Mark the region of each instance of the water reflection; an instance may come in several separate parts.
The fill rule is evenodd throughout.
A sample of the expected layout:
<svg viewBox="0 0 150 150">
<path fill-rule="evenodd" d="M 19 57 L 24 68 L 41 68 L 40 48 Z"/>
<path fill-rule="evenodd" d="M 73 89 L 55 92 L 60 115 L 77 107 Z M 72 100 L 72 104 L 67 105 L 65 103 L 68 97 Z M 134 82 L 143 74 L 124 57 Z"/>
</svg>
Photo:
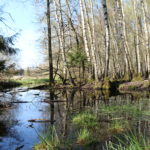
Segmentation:
<svg viewBox="0 0 150 150">
<path fill-rule="evenodd" d="M 104 104 L 109 105 L 112 103 L 118 105 L 139 103 L 140 104 L 143 99 L 149 99 L 150 95 L 149 92 L 144 92 L 138 93 L 140 92 L 128 93 L 112 93 L 109 91 L 72 90 L 55 90 L 45 91 L 22 89 L 15 89 L 5 93 L 1 93 L 0 102 L 4 102 L 6 101 L 12 104 L 12 107 L 8 109 L 0 110 L 0 150 L 15 150 L 18 146 L 23 145 L 22 149 L 26 150 L 30 150 L 34 145 L 40 141 L 38 134 L 42 134 L 47 132 L 49 126 L 55 126 L 60 137 L 73 137 L 74 132 L 71 126 L 70 118 L 70 114 L 81 111 L 85 109 L 93 108 L 96 114 L 97 112 L 98 114 L 99 106 Z M 135 128 L 139 133 L 143 132 L 146 136 L 150 136 L 150 132 L 149 120 L 146 121 L 144 120 L 136 122 Z M 32 119 L 41 119 L 50 120 L 50 122 L 28 122 Z M 138 109 L 150 109 L 150 103 L 147 103 Z M 17 101 L 19 103 L 13 103 Z M 97 147 L 92 149 L 98 149 Z"/>
</svg>

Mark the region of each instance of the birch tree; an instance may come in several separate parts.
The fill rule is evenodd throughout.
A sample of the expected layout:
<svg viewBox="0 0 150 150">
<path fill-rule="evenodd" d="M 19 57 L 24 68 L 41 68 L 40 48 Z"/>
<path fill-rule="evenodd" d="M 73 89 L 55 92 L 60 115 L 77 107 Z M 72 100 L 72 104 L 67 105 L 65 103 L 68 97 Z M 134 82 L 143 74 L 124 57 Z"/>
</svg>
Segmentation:
<svg viewBox="0 0 150 150">
<path fill-rule="evenodd" d="M 150 25 L 148 24 L 147 17 L 148 10 L 147 9 L 147 5 L 146 1 L 142 0 L 141 1 L 142 12 L 143 16 L 142 14 L 143 18 L 144 32 L 145 36 L 145 40 L 144 44 L 145 42 L 146 54 L 146 58 L 147 72 L 149 75 L 150 71 L 150 54 L 149 49 L 150 51 L 149 44 L 149 35 Z"/>
<path fill-rule="evenodd" d="M 56 16 L 58 27 L 58 36 L 59 34 L 60 47 L 62 56 L 63 64 L 63 71 L 65 81 L 67 78 L 67 73 L 68 71 L 70 82 L 71 80 L 71 83 L 75 85 L 74 81 L 71 75 L 71 73 L 68 66 L 66 58 L 65 47 L 65 41 L 64 28 L 63 19 L 61 5 L 61 1 L 59 0 L 54 0 L 54 2 L 56 10 L 55 16 Z"/>
<path fill-rule="evenodd" d="M 81 19 L 82 29 L 83 35 L 84 45 L 85 51 L 87 55 L 88 61 L 90 62 L 91 61 L 90 56 L 90 51 L 88 46 L 88 42 L 86 32 L 85 16 L 85 14 L 83 6 L 83 0 L 79 0 L 80 6 Z"/>
<path fill-rule="evenodd" d="M 105 31 L 105 77 L 107 77 L 109 72 L 109 63 L 110 59 L 109 61 L 110 57 L 110 30 L 108 18 L 108 13 L 106 0 L 102 0 L 103 13 L 104 17 Z"/>
<path fill-rule="evenodd" d="M 138 20 L 137 5 L 137 0 L 133 0 L 133 4 L 135 16 L 135 35 L 136 33 L 135 37 L 136 35 L 136 40 L 135 45 L 137 56 L 137 72 L 140 76 L 141 72 L 141 61 L 140 54 L 140 50 L 139 43 L 140 45 L 139 38 L 139 33 L 138 24 Z"/>
</svg>

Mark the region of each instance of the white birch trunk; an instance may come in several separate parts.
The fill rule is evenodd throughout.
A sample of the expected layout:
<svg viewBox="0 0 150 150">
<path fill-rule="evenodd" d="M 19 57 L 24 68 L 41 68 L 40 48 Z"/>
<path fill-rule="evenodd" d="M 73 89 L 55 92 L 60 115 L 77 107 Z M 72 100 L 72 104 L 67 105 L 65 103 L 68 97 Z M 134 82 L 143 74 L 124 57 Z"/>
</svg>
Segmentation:
<svg viewBox="0 0 150 150">
<path fill-rule="evenodd" d="M 147 5 L 145 0 L 141 0 L 142 10 L 143 14 L 143 18 L 144 28 L 145 40 L 146 54 L 147 69 L 148 75 L 150 72 L 150 59 L 149 44 L 149 34 L 150 30 L 149 32 L 150 28 L 150 25 L 148 24 L 146 16 L 148 11 L 147 9 Z"/>
<path fill-rule="evenodd" d="M 131 64 L 130 59 L 129 55 L 130 57 L 129 52 L 129 47 L 127 39 L 126 25 L 125 20 L 124 10 L 122 0 L 119 0 L 121 13 L 122 17 L 122 21 L 123 35 L 124 42 L 122 43 L 124 43 L 124 47 L 126 56 L 126 59 L 125 60 L 127 65 L 127 69 L 129 73 L 130 77 L 131 77 L 132 74 L 131 69 Z"/>
<path fill-rule="evenodd" d="M 110 31 L 108 17 L 107 5 L 106 0 L 102 0 L 102 4 L 104 17 L 105 31 L 105 77 L 107 77 L 109 72 L 109 66 L 110 52 Z"/>
<path fill-rule="evenodd" d="M 93 4 L 94 3 L 90 2 L 90 8 L 92 17 L 91 21 L 92 27 L 90 26 L 90 22 L 87 8 L 85 0 L 83 0 L 84 4 L 85 8 L 84 6 L 86 14 L 87 26 L 89 34 L 90 43 L 91 47 L 91 58 L 92 64 L 94 68 L 94 72 L 95 80 L 98 81 L 98 69 L 96 57 L 96 53 L 95 42 L 95 26 L 94 22 L 93 9 Z"/>
<path fill-rule="evenodd" d="M 84 14 L 85 16 L 84 11 L 83 4 L 83 0 L 79 0 L 80 4 L 80 8 L 81 18 L 82 27 L 83 37 L 85 50 L 87 57 L 88 61 L 90 62 L 91 61 L 90 56 L 90 51 L 88 46 L 88 42 L 86 32 L 86 28 L 85 19 Z"/>
<path fill-rule="evenodd" d="M 61 53 L 63 62 L 63 72 L 65 79 L 67 75 L 67 67 L 65 53 L 65 44 L 64 46 L 65 42 L 64 38 L 63 23 L 62 16 L 60 10 L 61 5 L 60 7 L 60 0 L 59 2 L 56 0 L 54 0 L 54 2 L 56 10 L 55 16 L 57 20 L 58 27 L 58 31 L 60 44 Z"/>
<path fill-rule="evenodd" d="M 138 18 L 137 13 L 138 15 L 136 6 L 137 4 L 137 0 L 133 0 L 133 4 L 135 16 L 136 20 L 135 18 L 135 23 L 136 37 L 136 43 L 135 48 L 136 46 L 137 60 L 137 73 L 140 74 L 141 74 L 141 63 L 140 54 L 139 41 L 139 36 L 138 23 Z"/>
</svg>

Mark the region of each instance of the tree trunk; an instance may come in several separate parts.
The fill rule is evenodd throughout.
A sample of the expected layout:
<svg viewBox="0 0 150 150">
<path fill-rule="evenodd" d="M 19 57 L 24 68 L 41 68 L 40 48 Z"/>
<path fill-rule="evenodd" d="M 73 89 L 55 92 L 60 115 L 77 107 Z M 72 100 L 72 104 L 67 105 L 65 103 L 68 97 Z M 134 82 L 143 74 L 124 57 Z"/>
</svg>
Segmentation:
<svg viewBox="0 0 150 150">
<path fill-rule="evenodd" d="M 53 65 L 52 52 L 51 37 L 51 27 L 50 12 L 50 1 L 49 0 L 45 1 L 47 2 L 47 27 L 48 35 L 47 33 L 48 39 L 48 49 L 49 63 L 49 85 L 52 86 L 53 82 L 54 84 L 53 73 Z"/>
<path fill-rule="evenodd" d="M 56 13 L 55 15 L 57 20 L 58 26 L 59 39 L 60 43 L 60 47 L 62 55 L 63 65 L 63 69 L 64 79 L 67 79 L 67 70 L 69 74 L 69 78 L 72 84 L 75 85 L 74 81 L 71 75 L 71 73 L 68 67 L 66 58 L 65 49 L 65 44 L 64 29 L 63 19 L 62 15 L 61 2 L 60 0 L 56 1 L 58 0 L 54 0 L 54 2 L 56 9 Z"/>
<path fill-rule="evenodd" d="M 137 4 L 137 0 L 133 0 L 134 11 L 135 15 L 135 26 L 136 34 L 135 45 L 137 57 L 137 72 L 140 76 L 141 72 L 141 64 L 140 55 L 139 40 L 139 36 L 138 23 L 138 19 L 136 6 Z"/>
<path fill-rule="evenodd" d="M 72 20 L 72 16 L 70 7 L 69 2 L 70 1 L 66 0 L 67 10 L 68 12 L 67 17 L 68 23 L 72 29 L 74 34 L 77 46 L 77 50 L 79 50 L 79 46 L 80 48 L 79 43 L 78 34 L 77 33 Z"/>
<path fill-rule="evenodd" d="M 86 32 L 86 27 L 84 13 L 83 4 L 83 0 L 79 0 L 80 4 L 80 8 L 81 18 L 82 27 L 83 37 L 85 50 L 87 57 L 88 61 L 90 62 L 91 61 L 90 56 L 90 51 L 88 46 L 88 42 Z"/>
<path fill-rule="evenodd" d="M 129 77 L 132 78 L 131 64 L 129 54 L 129 47 L 127 39 L 127 35 L 126 28 L 125 18 L 123 6 L 122 0 L 119 0 L 119 5 L 121 13 L 121 15 L 122 19 L 121 17 L 123 32 L 123 41 L 126 58 L 125 61 L 126 61 L 126 65 L 128 73 L 129 73 Z"/>
<path fill-rule="evenodd" d="M 93 2 L 90 0 L 90 5 L 91 19 L 91 23 L 92 27 L 90 26 L 90 22 L 88 13 L 87 6 L 85 0 L 83 0 L 85 7 L 86 16 L 87 22 L 87 26 L 89 34 L 90 43 L 91 47 L 91 59 L 94 70 L 94 76 L 96 81 L 98 81 L 98 68 L 99 70 L 97 62 L 98 60 L 96 58 L 96 53 L 97 55 L 95 44 L 95 25 L 94 21 L 93 8 Z"/>
<path fill-rule="evenodd" d="M 146 1 L 141 0 L 141 3 L 143 15 L 143 22 L 144 28 L 145 40 L 144 44 L 145 42 L 146 52 L 146 56 L 147 68 L 147 72 L 149 76 L 150 70 L 150 59 L 149 44 L 149 33 L 150 27 L 147 20 L 146 16 L 148 12 L 147 7 Z"/>
<path fill-rule="evenodd" d="M 103 13 L 104 17 L 105 31 L 105 77 L 108 77 L 109 70 L 109 66 L 110 52 L 110 30 L 108 18 L 108 13 L 106 0 L 102 0 Z"/>
</svg>

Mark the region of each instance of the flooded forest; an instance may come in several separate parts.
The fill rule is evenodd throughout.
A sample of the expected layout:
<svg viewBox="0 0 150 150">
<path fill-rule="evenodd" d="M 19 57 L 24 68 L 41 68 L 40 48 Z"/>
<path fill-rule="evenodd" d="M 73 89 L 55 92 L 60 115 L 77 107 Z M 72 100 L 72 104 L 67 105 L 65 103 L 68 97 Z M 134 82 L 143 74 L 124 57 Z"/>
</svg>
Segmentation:
<svg viewBox="0 0 150 150">
<path fill-rule="evenodd" d="M 6 0 L 1 0 L 0 5 L 0 150 L 150 150 L 150 10 L 150 0 L 32 0 L 28 1 L 20 0 L 13 0 L 9 2 Z M 30 21 L 33 14 L 34 20 Z M 31 38 L 36 38 L 35 43 Z M 36 63 L 34 57 L 38 57 Z"/>
</svg>

